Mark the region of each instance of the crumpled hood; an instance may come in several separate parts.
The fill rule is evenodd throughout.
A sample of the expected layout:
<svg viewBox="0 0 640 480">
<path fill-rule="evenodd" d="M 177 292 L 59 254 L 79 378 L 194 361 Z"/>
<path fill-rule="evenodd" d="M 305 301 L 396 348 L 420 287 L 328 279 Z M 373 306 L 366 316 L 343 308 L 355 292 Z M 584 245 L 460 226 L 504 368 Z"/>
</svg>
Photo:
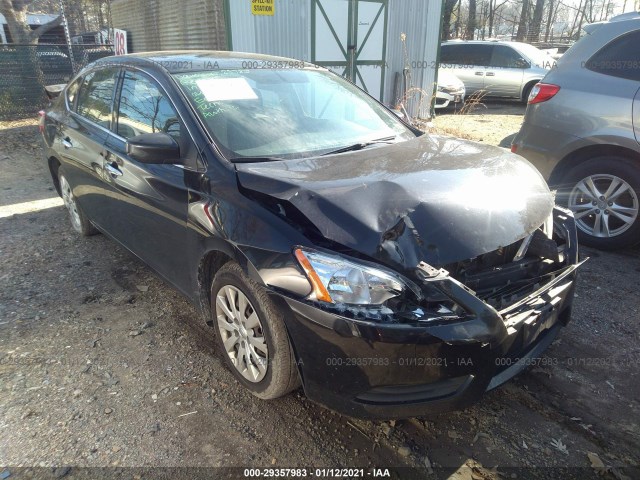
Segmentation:
<svg viewBox="0 0 640 480">
<path fill-rule="evenodd" d="M 289 203 L 305 216 L 324 237 L 396 268 L 414 269 L 420 261 L 439 266 L 475 257 L 513 243 L 537 229 L 552 212 L 554 199 L 542 177 L 532 165 L 522 158 L 498 148 L 442 136 L 425 135 L 408 141 L 343 154 L 305 159 L 235 165 L 241 187 L 274 197 L 281 204 Z"/>
</svg>

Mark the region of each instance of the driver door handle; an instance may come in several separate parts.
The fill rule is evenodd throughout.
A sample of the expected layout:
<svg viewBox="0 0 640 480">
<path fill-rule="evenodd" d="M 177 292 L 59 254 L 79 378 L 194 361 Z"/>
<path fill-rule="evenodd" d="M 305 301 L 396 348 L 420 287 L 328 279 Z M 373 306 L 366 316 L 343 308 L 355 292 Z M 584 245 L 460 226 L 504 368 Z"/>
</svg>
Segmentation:
<svg viewBox="0 0 640 480">
<path fill-rule="evenodd" d="M 487 71 L 486 76 L 495 76 L 495 73 L 493 72 L 488 72 Z"/>
<path fill-rule="evenodd" d="M 111 162 L 113 163 L 106 163 L 105 165 L 105 169 L 112 177 L 116 177 L 124 175 L 123 174 L 123 172 L 119 169 L 115 163 L 116 162 Z"/>
<path fill-rule="evenodd" d="M 475 75 L 479 76 L 483 76 L 484 74 L 484 72 L 480 71 L 479 72 L 475 72 Z"/>
<path fill-rule="evenodd" d="M 73 145 L 69 137 L 65 137 L 61 142 L 64 148 L 66 149 L 73 148 Z"/>
</svg>

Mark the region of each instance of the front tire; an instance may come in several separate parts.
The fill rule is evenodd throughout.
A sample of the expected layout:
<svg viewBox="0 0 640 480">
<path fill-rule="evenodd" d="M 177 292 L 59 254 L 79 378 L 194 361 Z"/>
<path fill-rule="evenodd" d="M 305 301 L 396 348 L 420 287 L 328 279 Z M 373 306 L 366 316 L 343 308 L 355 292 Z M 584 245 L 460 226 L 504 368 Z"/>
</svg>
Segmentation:
<svg viewBox="0 0 640 480">
<path fill-rule="evenodd" d="M 605 250 L 619 249 L 632 246 L 640 242 L 640 166 L 627 158 L 615 156 L 592 158 L 579 164 L 568 172 L 563 179 L 560 195 L 560 201 L 574 212 L 580 242 L 586 245 Z"/>
<path fill-rule="evenodd" d="M 211 289 L 211 307 L 217 347 L 224 362 L 238 380 L 257 397 L 264 399 L 274 399 L 287 394 L 299 386 L 300 382 L 295 359 L 281 312 L 274 305 L 263 288 L 248 277 L 237 263 L 229 262 L 222 267 L 215 276 Z"/>
<path fill-rule="evenodd" d="M 58 176 L 60 191 L 64 204 L 67 209 L 73 229 L 78 233 L 84 236 L 91 236 L 100 232 L 93 226 L 80 207 L 69 183 L 63 172 L 59 168 Z"/>
</svg>

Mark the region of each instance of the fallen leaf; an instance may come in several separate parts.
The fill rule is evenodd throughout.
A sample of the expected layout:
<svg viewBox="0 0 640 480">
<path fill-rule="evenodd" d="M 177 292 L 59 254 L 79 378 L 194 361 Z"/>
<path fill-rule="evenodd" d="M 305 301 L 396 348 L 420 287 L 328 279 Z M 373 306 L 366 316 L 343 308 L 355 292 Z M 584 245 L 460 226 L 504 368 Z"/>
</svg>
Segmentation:
<svg viewBox="0 0 640 480">
<path fill-rule="evenodd" d="M 566 455 L 570 454 L 569 453 L 565 444 L 559 439 L 552 439 L 552 441 L 550 442 L 552 446 L 562 453 Z"/>
<path fill-rule="evenodd" d="M 591 463 L 591 467 L 597 470 L 604 469 L 605 469 L 605 465 L 597 454 L 592 452 L 588 452 L 587 455 Z"/>
<path fill-rule="evenodd" d="M 424 460 L 424 464 L 428 475 L 433 475 L 434 472 L 432 466 L 430 459 L 426 456 L 425 456 Z"/>
</svg>

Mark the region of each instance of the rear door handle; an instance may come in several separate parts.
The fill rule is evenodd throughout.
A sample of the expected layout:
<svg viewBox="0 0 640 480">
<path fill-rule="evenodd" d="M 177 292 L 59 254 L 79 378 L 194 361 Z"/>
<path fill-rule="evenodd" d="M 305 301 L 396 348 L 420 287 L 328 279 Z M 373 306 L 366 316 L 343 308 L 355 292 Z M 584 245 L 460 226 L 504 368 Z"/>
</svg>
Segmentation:
<svg viewBox="0 0 640 480">
<path fill-rule="evenodd" d="M 495 73 L 493 72 L 488 72 L 487 71 L 486 76 L 495 76 Z"/>
<path fill-rule="evenodd" d="M 115 165 L 115 162 L 112 163 L 107 163 L 105 164 L 105 168 L 109 174 L 113 177 L 123 176 L 123 172 Z"/>
<path fill-rule="evenodd" d="M 61 143 L 65 149 L 73 148 L 73 145 L 69 138 L 70 137 L 67 137 L 63 139 Z"/>
<path fill-rule="evenodd" d="M 475 72 L 475 75 L 478 76 L 483 76 L 484 74 L 484 72 Z"/>
</svg>

